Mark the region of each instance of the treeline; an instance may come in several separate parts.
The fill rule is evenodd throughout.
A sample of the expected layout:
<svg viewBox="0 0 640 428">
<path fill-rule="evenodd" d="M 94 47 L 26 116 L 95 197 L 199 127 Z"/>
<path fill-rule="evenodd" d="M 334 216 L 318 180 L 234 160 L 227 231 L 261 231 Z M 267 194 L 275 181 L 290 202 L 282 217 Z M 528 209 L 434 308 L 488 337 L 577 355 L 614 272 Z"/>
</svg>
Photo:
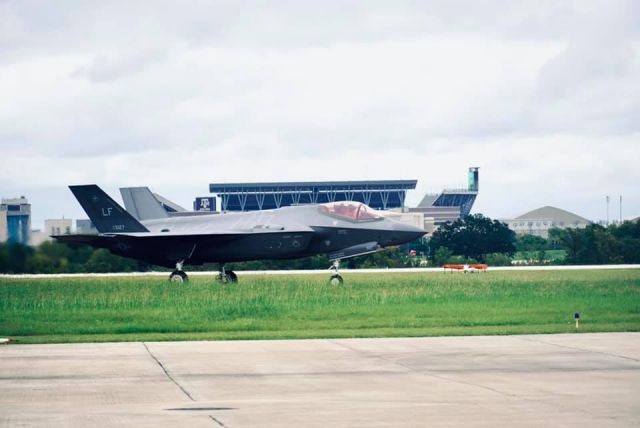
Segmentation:
<svg viewBox="0 0 640 428">
<path fill-rule="evenodd" d="M 446 263 L 486 263 L 490 265 L 508 265 L 515 261 L 521 261 L 537 264 L 630 264 L 640 263 L 640 221 L 628 221 L 606 227 L 596 224 L 592 224 L 582 229 L 550 229 L 548 239 L 531 235 L 517 236 L 504 223 L 476 214 L 446 225 L 437 230 L 429 241 L 429 258 L 433 265 L 440 266 Z M 558 252 L 562 254 L 562 258 L 552 257 Z"/>
<path fill-rule="evenodd" d="M 107 249 L 95 249 L 91 247 L 82 245 L 69 245 L 61 243 L 47 241 L 36 247 L 31 247 L 14 243 L 8 243 L 0 244 L 0 273 L 91 273 L 124 272 L 160 270 L 167 272 L 167 268 L 156 266 L 111 254 Z M 284 270 L 327 269 L 331 265 L 326 256 L 320 255 L 301 259 L 285 260 L 268 260 L 232 263 L 226 265 L 226 269 L 241 270 Z M 382 252 L 344 261 L 341 266 L 345 268 L 397 267 L 411 266 L 415 259 L 407 256 L 408 251 L 398 248 Z M 214 271 L 218 269 L 217 264 L 206 264 L 202 266 L 188 266 L 189 271 Z"/>
<path fill-rule="evenodd" d="M 490 265 L 510 265 L 516 259 L 525 257 L 527 263 L 542 264 L 631 264 L 640 263 L 640 221 L 623 223 L 606 227 L 594 224 L 582 229 L 551 229 L 548 239 L 527 235 L 517 237 L 504 223 L 476 214 L 441 227 L 429 240 L 421 239 L 401 247 L 343 261 L 342 268 L 396 268 L 420 266 L 441 266 L 446 263 L 486 263 Z M 108 250 L 79 245 L 68 245 L 56 242 L 46 242 L 36 247 L 32 247 L 11 243 L 0 244 L 0 273 L 64 273 L 145 271 L 166 269 L 111 254 Z M 330 264 L 326 256 L 321 255 L 302 259 L 286 260 L 267 260 L 227 264 L 227 268 L 235 270 L 256 270 L 327 269 Z M 217 270 L 217 264 L 208 264 L 203 266 L 191 267 L 187 270 Z M 558 259 L 549 256 L 557 253 L 563 254 Z"/>
<path fill-rule="evenodd" d="M 566 263 L 571 264 L 635 264 L 640 263 L 640 220 L 634 222 L 626 221 L 619 225 L 612 225 L 605 227 L 595 224 L 590 225 L 584 229 L 553 229 L 548 241 L 551 245 L 560 247 L 567 252 Z"/>
<path fill-rule="evenodd" d="M 79 246 L 47 241 L 36 247 L 32 247 L 14 243 L 8 243 L 0 244 L 0 273 L 73 273 L 96 272 L 125 272 L 150 270 L 150 266 L 125 258 L 114 255 L 105 249 L 95 249 L 91 247 L 82 245 Z"/>
</svg>

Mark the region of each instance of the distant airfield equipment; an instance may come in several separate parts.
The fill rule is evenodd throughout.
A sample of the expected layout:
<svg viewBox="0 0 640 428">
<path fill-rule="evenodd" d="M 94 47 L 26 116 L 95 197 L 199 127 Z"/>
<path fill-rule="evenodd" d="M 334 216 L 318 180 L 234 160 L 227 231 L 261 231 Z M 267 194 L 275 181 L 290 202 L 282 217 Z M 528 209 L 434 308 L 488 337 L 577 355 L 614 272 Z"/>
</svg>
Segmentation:
<svg viewBox="0 0 640 428">
<path fill-rule="evenodd" d="M 104 248 L 115 254 L 174 269 L 169 280 L 180 282 L 187 280 L 188 276 L 183 270 L 184 264 L 199 265 L 206 263 L 219 263 L 219 277 L 222 282 L 237 282 L 235 272 L 225 270 L 224 263 L 268 259 L 293 259 L 328 253 L 332 266 L 331 283 L 343 283 L 338 268 L 341 260 L 375 252 L 415 240 L 426 233 L 423 229 L 391 220 L 364 204 L 356 201 L 331 202 L 322 204 L 293 206 L 270 210 L 204 215 L 170 216 L 166 213 L 162 214 L 158 202 L 147 188 L 132 191 L 129 196 L 137 195 L 141 205 L 137 207 L 138 220 L 118 204 L 96 185 L 68 186 L 99 232 L 94 234 L 57 235 L 52 237 L 62 242 L 85 244 L 99 248 Z"/>
<path fill-rule="evenodd" d="M 452 272 L 457 271 L 462 271 L 466 273 L 483 272 L 488 269 L 488 265 L 484 264 L 445 264 L 444 266 L 445 272 L 448 270 Z"/>
<path fill-rule="evenodd" d="M 619 198 L 619 222 L 621 225 L 623 221 L 622 210 L 622 195 L 620 195 Z"/>
</svg>

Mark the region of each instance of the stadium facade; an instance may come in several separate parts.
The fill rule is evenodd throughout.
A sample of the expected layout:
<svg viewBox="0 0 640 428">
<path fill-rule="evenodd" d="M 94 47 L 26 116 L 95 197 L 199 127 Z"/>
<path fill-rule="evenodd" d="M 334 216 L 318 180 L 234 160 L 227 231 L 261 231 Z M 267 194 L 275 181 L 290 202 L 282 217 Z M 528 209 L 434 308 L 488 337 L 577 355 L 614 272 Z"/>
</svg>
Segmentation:
<svg viewBox="0 0 640 428">
<path fill-rule="evenodd" d="M 468 188 L 444 189 L 440 194 L 426 194 L 419 204 L 417 208 L 431 208 L 435 207 L 460 208 L 459 216 L 465 216 L 469 215 L 479 191 L 479 167 L 470 167 L 468 174 Z M 437 212 L 437 210 L 432 211 Z"/>
<path fill-rule="evenodd" d="M 375 181 L 337 181 L 315 182 L 275 182 L 253 183 L 213 183 L 209 185 L 210 193 L 216 194 L 221 203 L 220 210 L 225 211 L 251 211 L 280 208 L 286 206 L 305 204 L 315 204 L 349 200 L 362 202 L 375 209 L 385 210 L 395 208 L 404 208 L 407 191 L 416 188 L 417 180 L 379 180 Z"/>
</svg>

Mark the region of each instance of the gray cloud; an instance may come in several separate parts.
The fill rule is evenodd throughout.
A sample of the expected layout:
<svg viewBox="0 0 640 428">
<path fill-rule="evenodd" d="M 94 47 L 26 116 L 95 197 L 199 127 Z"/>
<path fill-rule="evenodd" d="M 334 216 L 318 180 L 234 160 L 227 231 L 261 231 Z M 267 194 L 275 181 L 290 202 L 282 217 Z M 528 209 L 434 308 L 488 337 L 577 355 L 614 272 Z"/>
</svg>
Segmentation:
<svg viewBox="0 0 640 428">
<path fill-rule="evenodd" d="M 112 81 L 126 76 L 143 72 L 148 67 L 155 63 L 158 63 L 166 59 L 166 53 L 156 50 L 149 50 L 147 51 L 110 54 L 102 54 L 97 56 L 89 63 L 76 69 L 71 75 L 73 77 L 85 77 L 97 83 Z"/>
<path fill-rule="evenodd" d="M 507 203 L 504 195 L 486 186 L 477 206 L 490 214 L 510 215 L 507 208 L 543 205 L 556 197 L 545 176 L 562 182 L 559 187 L 573 196 L 566 199 L 592 217 L 588 189 L 571 190 L 596 172 L 600 180 L 591 192 L 634 192 L 635 170 L 626 159 L 639 155 L 640 91 L 640 6 L 634 1 L 519 2 L 467 1 L 392 2 L 328 1 L 319 2 L 251 1 L 56 2 L 56 8 L 29 1 L 0 1 L 0 194 L 34 192 L 41 207 L 48 205 L 42 182 L 65 193 L 68 182 L 99 181 L 114 189 L 121 185 L 163 185 L 175 194 L 205 192 L 208 181 L 313 179 L 410 176 L 430 183 L 429 189 L 463 180 L 466 166 L 481 164 L 489 187 L 512 190 Z M 66 171 L 52 177 L 47 165 L 58 165 Z M 628 206 L 640 211 L 640 202 L 630 197 Z M 542 148 L 556 157 L 532 155 Z M 32 170 L 16 169 L 20 164 L 36 165 Z M 568 164 L 566 182 L 559 169 Z M 527 195 L 516 191 L 519 186 L 528 186 Z"/>
</svg>

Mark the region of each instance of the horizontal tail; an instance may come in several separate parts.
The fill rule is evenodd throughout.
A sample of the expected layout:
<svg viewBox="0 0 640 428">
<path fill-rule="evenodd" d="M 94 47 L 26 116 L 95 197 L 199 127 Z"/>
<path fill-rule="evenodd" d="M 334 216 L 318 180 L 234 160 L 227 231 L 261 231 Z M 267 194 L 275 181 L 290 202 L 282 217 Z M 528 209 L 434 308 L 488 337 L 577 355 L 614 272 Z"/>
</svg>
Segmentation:
<svg viewBox="0 0 640 428">
<path fill-rule="evenodd" d="M 118 233 L 149 232 L 146 228 L 96 185 L 86 185 L 68 186 L 97 229 L 101 233 Z"/>
</svg>

